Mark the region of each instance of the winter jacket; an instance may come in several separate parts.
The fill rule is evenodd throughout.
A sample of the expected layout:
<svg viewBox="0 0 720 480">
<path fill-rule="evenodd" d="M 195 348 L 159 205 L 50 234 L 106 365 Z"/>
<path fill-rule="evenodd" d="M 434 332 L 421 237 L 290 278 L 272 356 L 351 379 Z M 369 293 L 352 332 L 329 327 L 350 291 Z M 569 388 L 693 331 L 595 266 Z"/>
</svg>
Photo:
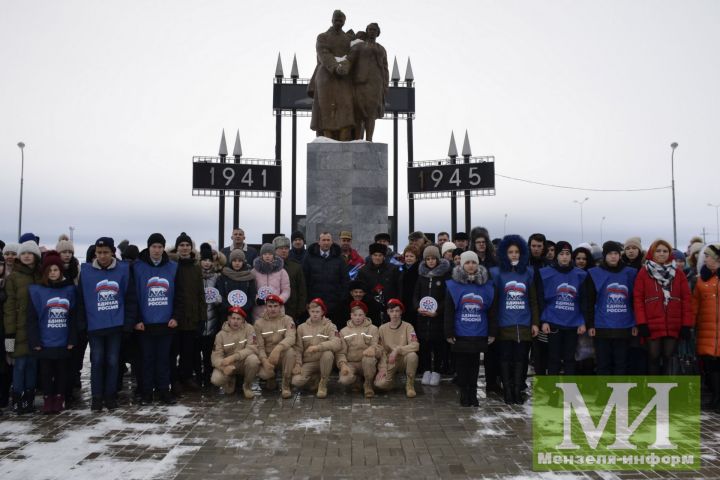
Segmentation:
<svg viewBox="0 0 720 480">
<path fill-rule="evenodd" d="M 245 259 L 243 263 L 249 265 L 253 265 L 254 260 L 258 257 L 258 251 L 254 248 L 245 243 L 242 249 L 245 255 Z M 230 246 L 224 248 L 220 251 L 228 260 L 230 257 L 230 253 L 236 248 L 231 244 Z"/>
<path fill-rule="evenodd" d="M 355 249 L 351 249 L 348 255 L 343 254 L 343 258 L 349 268 L 357 267 L 361 267 L 365 262 L 364 260 Z"/>
<path fill-rule="evenodd" d="M 228 357 L 233 357 L 233 363 L 244 361 L 249 355 L 259 355 L 258 347 L 257 336 L 253 326 L 245 322 L 237 329 L 232 329 L 227 321 L 225 322 L 215 338 L 211 359 L 212 366 L 219 369 L 223 368 L 221 361 Z"/>
<path fill-rule="evenodd" d="M 434 269 L 430 270 L 424 261 L 420 263 L 418 272 L 419 276 L 415 286 L 412 304 L 406 304 L 408 309 L 418 310 L 420 300 L 426 297 L 430 297 L 436 300 L 437 304 L 436 317 L 422 315 L 418 313 L 416 317 L 415 330 L 421 342 L 436 339 L 444 340 L 444 314 L 446 294 L 446 281 L 450 279 L 451 271 L 451 266 L 448 260 L 442 258 Z"/>
<path fill-rule="evenodd" d="M 225 267 L 216 282 L 216 287 L 220 294 L 222 299 L 219 309 L 218 319 L 223 323 L 227 318 L 227 311 L 230 306 L 241 306 L 246 313 L 248 319 L 252 319 L 251 314 L 254 308 L 257 289 L 256 290 L 255 280 L 249 265 L 243 265 L 242 269 L 238 271 L 233 270 L 229 267 Z M 244 304 L 239 303 L 242 296 L 241 291 L 245 296 Z"/>
<path fill-rule="evenodd" d="M 639 271 L 635 281 L 633 294 L 634 298 L 634 312 L 637 325 L 647 324 L 650 331 L 650 339 L 669 337 L 678 338 L 681 327 L 693 327 L 694 321 L 689 286 L 684 273 L 680 270 L 676 270 L 674 278 L 671 284 L 670 293 L 671 297 L 667 305 L 664 305 L 664 296 L 661 286 L 649 273 L 643 266 Z"/>
<path fill-rule="evenodd" d="M 97 260 L 82 265 L 78 281 L 78 292 L 76 322 L 78 332 L 87 332 L 94 336 L 100 336 L 127 331 L 131 331 L 136 322 L 137 308 L 137 294 L 130 266 L 114 258 L 106 268 L 101 267 Z"/>
<path fill-rule="evenodd" d="M 285 313 L 291 317 L 296 321 L 305 310 L 307 302 L 307 289 L 303 271 L 302 265 L 289 257 L 283 266 L 288 275 L 290 284 L 290 296 L 285 303 Z"/>
<path fill-rule="evenodd" d="M 307 287 L 308 299 L 321 298 L 327 306 L 329 314 L 333 315 L 341 305 L 347 293 L 349 280 L 347 273 L 347 267 L 342 257 L 340 247 L 336 244 L 332 244 L 327 258 L 322 258 L 319 243 L 314 243 L 309 247 L 307 256 L 303 264 L 304 274 Z M 338 323 L 341 320 L 332 318 Z"/>
<path fill-rule="evenodd" d="M 369 294 L 366 294 L 361 301 L 368 307 L 368 311 L 365 315 L 370 320 L 372 324 L 378 327 L 383 323 L 382 320 L 384 318 L 383 313 L 376 302 L 371 298 Z M 349 294 L 348 294 L 342 307 L 340 310 L 340 316 L 339 320 L 347 321 L 350 317 L 351 314 L 350 305 L 355 299 Z"/>
<path fill-rule="evenodd" d="M 419 264 L 422 262 L 417 262 L 410 266 L 405 265 L 399 266 L 397 275 L 398 279 L 397 293 L 398 297 L 403 303 L 407 309 L 404 315 L 404 320 L 414 326 L 416 325 L 417 309 L 412 308 L 415 289 L 419 276 Z"/>
<path fill-rule="evenodd" d="M 71 281 L 76 285 L 78 285 L 80 270 L 80 264 L 77 258 L 73 256 L 68 264 L 64 268 L 63 274 L 65 278 Z"/>
<path fill-rule="evenodd" d="M 583 289 L 586 309 L 585 314 L 586 328 L 596 328 L 596 337 L 603 338 L 629 338 L 631 333 L 631 326 L 634 326 L 633 297 L 634 284 L 637 270 L 626 266 L 621 262 L 616 267 L 611 267 L 603 261 L 599 267 L 589 268 Z M 627 321 L 625 326 L 612 327 L 607 324 L 607 316 L 619 315 L 617 311 L 608 313 L 610 299 L 606 304 L 601 301 L 603 297 L 610 298 L 611 294 L 616 296 L 614 303 L 621 303 L 615 310 L 628 307 L 630 309 L 621 316 Z M 597 285 L 594 277 L 608 277 L 603 284 Z M 614 290 L 618 290 L 617 294 L 610 292 L 612 286 Z M 614 288 L 612 284 L 619 284 L 619 288 Z"/>
<path fill-rule="evenodd" d="M 643 269 L 644 259 L 644 252 L 641 251 L 637 257 L 633 260 L 631 260 L 623 253 L 621 256 L 621 263 L 629 267 L 639 270 Z"/>
<path fill-rule="evenodd" d="M 491 336 L 490 332 L 488 312 L 491 307 L 495 297 L 495 285 L 489 277 L 489 273 L 485 267 L 478 265 L 478 271 L 472 280 L 462 267 L 457 266 L 452 269 L 452 278 L 446 282 L 447 292 L 445 296 L 444 317 L 444 332 L 445 338 L 455 338 L 455 342 L 450 349 L 455 353 L 478 353 L 485 350 L 487 343 L 487 337 Z"/>
<path fill-rule="evenodd" d="M 16 358 L 28 355 L 29 351 L 26 326 L 30 299 L 29 292 L 29 286 L 38 283 L 41 277 L 40 273 L 17 260 L 16 260 L 13 271 L 6 281 L 5 290 L 7 294 L 7 299 L 4 305 L 4 316 L 5 338 L 15 338 L 15 351 L 11 355 Z"/>
<path fill-rule="evenodd" d="M 328 351 L 335 353 L 339 352 L 342 346 L 341 340 L 335 324 L 325 317 L 323 317 L 320 324 L 316 324 L 309 318 L 297 328 L 297 334 L 295 347 L 296 353 L 296 365 L 300 366 L 304 363 L 319 361 L 323 352 Z M 319 351 L 311 353 L 306 350 L 311 346 L 317 346 Z"/>
<path fill-rule="evenodd" d="M 302 265 L 307 255 L 307 250 L 304 246 L 302 249 L 296 249 L 291 247 L 290 251 L 289 252 L 289 259 L 292 259 Z"/>
<path fill-rule="evenodd" d="M 216 285 L 220 275 L 211 271 L 209 272 L 203 271 L 203 283 L 205 294 L 206 314 L 207 318 L 205 322 L 201 327 L 201 335 L 207 337 L 215 336 L 219 329 L 219 316 L 218 309 L 222 302 L 222 298 L 218 295 L 212 295 L 213 290 L 217 290 Z"/>
<path fill-rule="evenodd" d="M 257 291 L 256 297 L 263 292 L 267 294 L 271 293 L 280 296 L 285 303 L 288 300 L 291 293 L 290 282 L 288 273 L 284 268 L 284 262 L 280 257 L 274 256 L 272 263 L 265 262 L 260 258 L 255 259 L 253 266 L 252 273 L 255 280 Z M 256 320 L 262 316 L 266 309 L 264 301 L 260 301 L 253 310 L 253 318 Z M 252 299 L 253 302 L 258 299 Z"/>
<path fill-rule="evenodd" d="M 394 329 L 389 322 L 384 324 L 380 327 L 378 332 L 379 338 L 378 344 L 382 351 L 382 356 L 379 363 L 379 369 L 387 370 L 388 362 L 388 357 L 395 348 L 397 351 L 398 355 L 404 356 L 410 353 L 419 352 L 419 344 L 413 326 L 406 322 L 401 321 L 400 325 Z"/>
<path fill-rule="evenodd" d="M 338 368 L 349 362 L 360 362 L 364 356 L 363 353 L 369 348 L 375 349 L 375 358 L 378 359 L 382 356 L 382 349 L 378 346 L 379 336 L 379 330 L 366 318 L 363 324 L 359 326 L 355 326 L 352 321 L 348 321 L 347 326 L 343 328 L 340 332 L 342 346 L 337 355 L 337 359 L 336 363 Z"/>
<path fill-rule="evenodd" d="M 696 342 L 698 355 L 720 357 L 720 269 L 713 273 L 703 265 L 692 296 L 693 315 L 696 323 Z"/>
<path fill-rule="evenodd" d="M 361 281 L 370 289 L 368 293 L 372 300 L 371 301 L 379 311 L 384 313 L 387 301 L 392 298 L 399 298 L 398 289 L 398 271 L 397 267 L 388 263 L 383 263 L 378 267 L 371 262 L 365 264 L 358 273 L 357 280 Z"/>
<path fill-rule="evenodd" d="M 66 349 L 68 345 L 77 345 L 76 310 L 77 290 L 72 279 L 65 278 L 61 281 L 47 286 L 37 285 L 30 286 L 31 296 L 31 301 L 28 306 L 27 330 L 28 344 L 31 351 L 37 358 L 55 359 L 68 358 L 71 350 Z M 51 300 L 57 300 L 64 299 L 66 307 L 59 310 L 64 310 L 63 318 L 65 325 L 63 329 L 65 336 L 63 345 L 48 345 L 44 340 L 58 330 L 50 326 L 53 316 L 53 307 L 47 304 Z M 42 349 L 37 352 L 36 347 L 40 347 Z M 60 305 L 64 302 L 56 302 Z"/>
<path fill-rule="evenodd" d="M 274 318 L 268 317 L 267 313 L 257 320 L 254 326 L 258 342 L 259 359 L 262 361 L 266 360 L 275 347 L 279 346 L 283 352 L 295 346 L 296 340 L 296 327 L 292 318 L 286 315 L 280 315 Z"/>
<path fill-rule="evenodd" d="M 205 290 L 202 275 L 202 271 L 198 261 L 196 260 L 195 253 L 191 252 L 190 258 L 178 258 L 178 265 L 175 284 L 175 301 L 176 305 L 175 318 L 178 323 L 178 330 L 183 331 L 197 331 L 204 325 L 207 320 L 207 305 L 205 301 Z"/>
</svg>

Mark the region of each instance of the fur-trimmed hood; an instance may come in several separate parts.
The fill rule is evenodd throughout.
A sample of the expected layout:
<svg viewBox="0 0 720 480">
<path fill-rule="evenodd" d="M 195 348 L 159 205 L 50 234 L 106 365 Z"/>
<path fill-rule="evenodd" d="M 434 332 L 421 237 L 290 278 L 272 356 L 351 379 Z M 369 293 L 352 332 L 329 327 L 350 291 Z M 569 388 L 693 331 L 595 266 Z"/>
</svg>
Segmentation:
<svg viewBox="0 0 720 480">
<path fill-rule="evenodd" d="M 451 266 L 449 261 L 443 258 L 438 263 L 435 268 L 431 269 L 428 267 L 424 261 L 420 262 L 419 269 L 419 275 L 423 277 L 430 278 L 442 277 L 446 275 L 450 270 Z"/>
<path fill-rule="evenodd" d="M 283 269 L 284 263 L 282 259 L 278 256 L 274 256 L 273 261 L 270 263 L 263 261 L 261 257 L 254 259 L 253 263 L 253 267 L 258 273 L 269 275 L 277 272 Z"/>
<path fill-rule="evenodd" d="M 468 274 L 461 266 L 454 266 L 452 273 L 452 279 L 456 282 L 464 284 L 474 283 L 478 285 L 482 285 L 486 283 L 489 279 L 489 274 L 487 269 L 483 265 L 478 265 L 478 271 L 472 280 Z"/>
<path fill-rule="evenodd" d="M 498 258 L 500 265 L 500 269 L 503 271 L 512 271 L 513 269 L 519 273 L 524 273 L 527 268 L 529 260 L 529 250 L 528 245 L 524 238 L 518 235 L 511 234 L 513 235 L 506 235 L 502 240 L 498 248 Z M 514 267 L 512 265 L 507 254 L 507 249 L 513 245 L 518 246 L 520 253 L 520 257 L 518 265 Z"/>
</svg>

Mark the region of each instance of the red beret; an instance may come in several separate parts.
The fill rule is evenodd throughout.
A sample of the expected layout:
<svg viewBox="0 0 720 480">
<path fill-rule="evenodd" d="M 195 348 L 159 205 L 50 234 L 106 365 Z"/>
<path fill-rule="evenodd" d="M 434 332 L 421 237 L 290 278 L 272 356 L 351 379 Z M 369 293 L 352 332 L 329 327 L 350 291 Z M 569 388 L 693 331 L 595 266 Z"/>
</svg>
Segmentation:
<svg viewBox="0 0 720 480">
<path fill-rule="evenodd" d="M 396 298 L 393 298 L 387 301 L 387 309 L 389 309 L 395 307 L 400 307 L 403 314 L 404 312 L 405 314 L 405 307 L 402 301 Z"/>
<path fill-rule="evenodd" d="M 236 313 L 241 315 L 242 317 L 246 319 L 247 318 L 247 314 L 244 309 L 238 306 L 230 306 L 228 309 L 228 314 Z"/>
<path fill-rule="evenodd" d="M 364 302 L 357 300 L 350 302 L 350 308 L 351 312 L 355 307 L 360 308 L 366 315 L 368 311 L 368 309 L 367 305 Z"/>
<path fill-rule="evenodd" d="M 281 305 L 285 305 L 283 299 L 279 296 L 275 294 L 270 294 L 266 296 L 265 301 L 266 303 L 271 301 L 277 303 Z"/>
<path fill-rule="evenodd" d="M 324 314 L 327 314 L 327 308 L 324 302 L 321 298 L 318 297 L 313 299 L 309 302 L 308 307 L 313 303 L 319 305 L 323 311 Z"/>
</svg>

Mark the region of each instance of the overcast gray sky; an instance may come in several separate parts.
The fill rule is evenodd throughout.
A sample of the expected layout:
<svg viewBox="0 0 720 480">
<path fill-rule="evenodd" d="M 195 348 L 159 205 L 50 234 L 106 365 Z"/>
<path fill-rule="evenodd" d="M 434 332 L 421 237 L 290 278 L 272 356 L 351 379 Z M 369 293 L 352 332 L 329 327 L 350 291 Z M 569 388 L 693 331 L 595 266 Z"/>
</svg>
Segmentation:
<svg viewBox="0 0 720 480">
<path fill-rule="evenodd" d="M 272 114 L 272 79 L 279 52 L 287 75 L 296 52 L 301 77 L 310 77 L 315 64 L 314 37 L 329 27 L 332 10 L 340 7 L 347 15 L 346 28 L 360 29 L 376 20 L 383 31 L 378 40 L 399 63 L 402 74 L 410 56 L 416 80 L 415 160 L 438 158 L 446 155 L 450 131 L 455 130 L 459 149 L 465 129 L 469 130 L 473 155 L 496 155 L 496 172 L 541 182 L 595 188 L 638 188 L 670 185 L 670 142 L 677 141 L 676 162 L 678 241 L 682 246 L 705 226 L 710 241 L 716 238 L 715 210 L 706 203 L 720 203 L 717 186 L 720 114 L 720 1 L 396 1 L 297 2 L 221 1 L 125 1 L 121 2 L 0 0 L 0 215 L 0 238 L 8 241 L 16 236 L 20 169 L 19 140 L 27 143 L 23 227 L 53 244 L 57 236 L 73 224 L 77 243 L 84 245 L 105 234 L 143 244 L 149 233 L 162 231 L 170 241 L 185 230 L 198 242 L 217 238 L 217 199 L 191 197 L 191 156 L 216 154 L 222 127 L 227 131 L 230 150 L 236 129 L 240 130 L 245 157 L 274 157 L 274 118 Z M 582 192 L 536 186 L 497 178 L 497 196 L 473 199 L 473 225 L 486 225 L 493 236 L 502 236 L 504 216 L 508 214 L 507 233 L 544 232 L 552 239 L 580 240 L 579 207 L 572 201 L 590 197 L 584 208 L 585 240 L 599 240 L 601 217 L 606 216 L 603 239 L 641 235 L 645 245 L 659 236 L 672 240 L 671 190 L 636 193 Z M 242 199 L 241 221 L 252 243 L 273 228 L 273 201 Z M 449 199 L 416 202 L 416 228 L 428 231 L 449 230 Z M 290 164 L 285 164 L 282 230 L 289 234 Z M 304 164 L 305 144 L 313 138 L 308 119 L 299 119 L 299 155 Z M 401 237 L 407 236 L 406 191 L 400 188 Z M 391 122 L 381 122 L 374 140 L 392 143 Z M 284 158 L 290 160 L 289 119 L 285 121 Z M 405 162 L 405 130 L 401 126 L 400 161 Z M 298 201 L 301 215 L 305 208 L 304 194 Z"/>
</svg>

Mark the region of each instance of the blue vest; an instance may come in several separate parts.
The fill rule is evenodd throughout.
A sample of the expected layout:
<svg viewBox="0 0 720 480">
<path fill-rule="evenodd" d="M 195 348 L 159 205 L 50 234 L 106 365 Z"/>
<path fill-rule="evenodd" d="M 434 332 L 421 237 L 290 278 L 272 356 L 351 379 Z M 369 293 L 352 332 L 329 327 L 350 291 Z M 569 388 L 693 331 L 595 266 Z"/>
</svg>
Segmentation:
<svg viewBox="0 0 720 480">
<path fill-rule="evenodd" d="M 169 261 L 163 265 L 155 266 L 140 260 L 133 263 L 135 285 L 137 293 L 139 311 L 141 321 L 148 324 L 167 324 L 172 317 L 175 288 L 175 279 L 177 268 L 177 263 Z"/>
<path fill-rule="evenodd" d="M 125 296 L 128 288 L 130 273 L 128 264 L 117 260 L 115 268 L 109 269 L 98 269 L 87 263 L 83 264 L 81 268 L 80 287 L 82 291 L 87 321 L 88 332 L 104 329 L 122 327 L 125 320 Z"/>
<path fill-rule="evenodd" d="M 534 275 L 534 267 L 528 266 L 526 272 L 522 273 L 502 271 L 497 267 L 492 267 L 491 272 L 498 292 L 499 304 L 499 327 L 509 327 L 518 325 L 523 326 L 531 326 L 532 320 L 532 313 L 530 307 L 529 294 Z"/>
<path fill-rule="evenodd" d="M 50 348 L 67 347 L 68 343 L 70 315 L 76 304 L 76 293 L 75 286 L 67 286 L 55 289 L 39 285 L 30 285 L 29 290 L 30 298 L 39 320 L 40 345 L 44 348 Z"/>
<path fill-rule="evenodd" d="M 636 325 L 633 310 L 633 288 L 637 270 L 625 266 L 620 272 L 614 273 L 599 267 L 594 267 L 588 271 L 595 285 L 597 296 L 594 310 L 595 314 L 595 328 L 630 328 Z"/>
<path fill-rule="evenodd" d="M 488 336 L 488 325 L 487 312 L 492 305 L 494 294 L 494 287 L 491 282 L 487 282 L 483 285 L 459 283 L 453 280 L 448 280 L 446 283 L 447 289 L 453 301 L 455 308 L 454 327 L 456 336 L 460 337 L 471 336 Z"/>
<path fill-rule="evenodd" d="M 564 327 L 577 327 L 584 324 L 584 318 L 581 311 L 579 294 L 581 286 L 588 273 L 576 267 L 565 274 L 552 267 L 543 267 L 539 272 L 543 282 L 545 306 L 541 316 L 541 321 Z"/>
</svg>

